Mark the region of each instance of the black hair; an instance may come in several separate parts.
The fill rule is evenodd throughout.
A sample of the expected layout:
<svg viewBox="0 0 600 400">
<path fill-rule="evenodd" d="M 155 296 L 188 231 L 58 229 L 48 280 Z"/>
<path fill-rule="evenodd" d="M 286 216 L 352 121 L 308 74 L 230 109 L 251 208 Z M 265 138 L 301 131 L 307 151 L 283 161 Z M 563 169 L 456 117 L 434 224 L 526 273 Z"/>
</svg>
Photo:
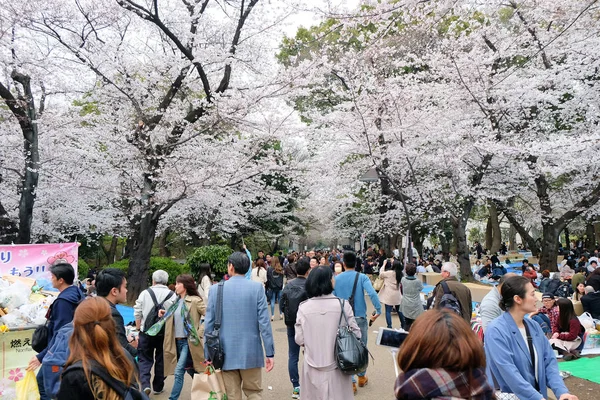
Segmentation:
<svg viewBox="0 0 600 400">
<path fill-rule="evenodd" d="M 305 284 L 306 292 L 309 298 L 325 295 L 331 294 L 333 291 L 332 276 L 332 272 L 330 267 L 326 266 L 320 266 L 313 269 L 310 273 Z"/>
<path fill-rule="evenodd" d="M 201 263 L 199 266 L 199 271 L 198 280 L 199 284 L 201 283 L 204 276 L 209 276 L 207 277 L 211 278 L 211 265 L 208 263 Z"/>
<path fill-rule="evenodd" d="M 525 277 L 521 276 L 511 276 L 505 280 L 502 286 L 501 291 L 501 298 L 499 305 L 502 310 L 506 311 L 511 308 L 514 304 L 514 295 L 524 299 L 526 295 L 526 288 L 528 284 L 531 284 L 531 280 Z"/>
<path fill-rule="evenodd" d="M 392 266 L 395 271 L 397 285 L 400 285 L 403 275 L 402 271 L 403 269 L 403 265 L 401 261 L 399 260 L 394 260 L 393 264 L 392 262 L 387 264 L 392 264 Z"/>
<path fill-rule="evenodd" d="M 228 264 L 233 264 L 234 270 L 237 274 L 245 275 L 250 267 L 250 262 L 246 254 L 241 252 L 235 252 L 229 256 L 228 260 Z"/>
<path fill-rule="evenodd" d="M 95 284 L 96 288 L 97 295 L 102 297 L 106 297 L 110 292 L 113 288 L 117 288 L 119 291 L 122 284 L 126 277 L 124 271 L 119 269 L 113 268 L 106 268 L 101 271 L 97 275 Z"/>
<path fill-rule="evenodd" d="M 308 257 L 304 256 L 299 259 L 296 263 L 296 273 L 299 275 L 305 275 L 310 269 L 310 260 Z"/>
<path fill-rule="evenodd" d="M 568 332 L 570 329 L 570 320 L 578 317 L 575 313 L 573 303 L 571 300 L 565 298 L 559 297 L 556 302 L 558 306 L 559 310 L 559 324 L 560 332 Z"/>
<path fill-rule="evenodd" d="M 68 263 L 64 262 L 63 263 L 59 263 L 50 267 L 50 272 L 55 276 L 57 280 L 62 279 L 68 285 L 72 285 L 75 277 L 74 269 L 72 265 Z"/>
<path fill-rule="evenodd" d="M 343 256 L 343 260 L 345 267 L 352 269 L 354 269 L 356 266 L 357 257 L 355 253 L 351 251 L 346 251 Z"/>
<path fill-rule="evenodd" d="M 405 273 L 409 276 L 414 276 L 416 273 L 416 265 L 413 263 L 407 263 L 406 267 L 405 268 Z"/>
</svg>

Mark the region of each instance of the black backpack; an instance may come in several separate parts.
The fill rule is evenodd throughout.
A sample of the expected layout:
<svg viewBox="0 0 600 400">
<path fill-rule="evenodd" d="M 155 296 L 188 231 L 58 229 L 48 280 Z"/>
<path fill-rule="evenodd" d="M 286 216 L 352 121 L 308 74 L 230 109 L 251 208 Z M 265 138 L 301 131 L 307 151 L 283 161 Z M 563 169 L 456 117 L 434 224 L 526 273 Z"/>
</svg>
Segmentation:
<svg viewBox="0 0 600 400">
<path fill-rule="evenodd" d="M 283 287 L 283 274 L 276 273 L 274 269 L 271 274 L 271 279 L 269 279 L 269 285 L 270 289 L 275 290 L 281 290 Z"/>
<path fill-rule="evenodd" d="M 135 383 L 128 387 L 126 384 L 112 377 L 107 370 L 94 360 L 91 360 L 91 373 L 97 376 L 101 379 L 120 396 L 123 400 L 149 400 L 149 398 L 142 390 L 141 392 Z M 78 361 L 73 364 L 64 370 L 63 376 L 71 370 L 83 369 L 82 362 Z"/>
<path fill-rule="evenodd" d="M 282 301 L 282 307 L 284 314 L 284 321 L 287 326 L 294 326 L 296 322 L 296 319 L 299 306 L 302 302 L 308 299 L 308 295 L 307 294 L 304 286 L 300 285 L 294 285 L 291 281 L 286 287 L 283 293 L 281 301 Z"/>
<path fill-rule="evenodd" d="M 163 309 L 164 303 L 174 294 L 173 291 L 170 291 L 162 302 L 158 303 L 155 293 L 154 293 L 150 287 L 147 290 L 151 297 L 153 301 L 154 305 L 145 320 L 143 333 L 149 329 L 161 319 L 158 316 L 158 311 Z M 163 326 L 161 330 L 157 335 L 164 335 L 165 327 Z"/>
<path fill-rule="evenodd" d="M 555 295 L 559 297 L 565 298 L 569 298 L 573 293 L 572 285 L 567 282 L 563 282 L 556 290 Z"/>
<path fill-rule="evenodd" d="M 462 316 L 462 311 L 461 306 L 459 302 L 456 297 L 452 294 L 447 284 L 445 281 L 441 281 L 440 284 L 442 286 L 444 293 L 438 306 L 438 308 L 443 309 L 448 309 L 454 312 L 460 316 Z"/>
</svg>

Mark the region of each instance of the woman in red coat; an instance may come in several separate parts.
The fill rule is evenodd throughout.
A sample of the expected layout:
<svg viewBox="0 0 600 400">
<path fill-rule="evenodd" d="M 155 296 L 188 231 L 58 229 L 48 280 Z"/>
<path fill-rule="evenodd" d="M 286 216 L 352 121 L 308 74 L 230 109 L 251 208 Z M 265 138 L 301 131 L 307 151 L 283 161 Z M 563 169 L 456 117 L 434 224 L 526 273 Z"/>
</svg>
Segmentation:
<svg viewBox="0 0 600 400">
<path fill-rule="evenodd" d="M 536 285 L 535 281 L 537 278 L 537 274 L 533 268 L 534 267 L 528 266 L 523 266 L 523 273 L 522 275 L 530 280 L 533 286 L 537 288 L 537 283 Z"/>
</svg>

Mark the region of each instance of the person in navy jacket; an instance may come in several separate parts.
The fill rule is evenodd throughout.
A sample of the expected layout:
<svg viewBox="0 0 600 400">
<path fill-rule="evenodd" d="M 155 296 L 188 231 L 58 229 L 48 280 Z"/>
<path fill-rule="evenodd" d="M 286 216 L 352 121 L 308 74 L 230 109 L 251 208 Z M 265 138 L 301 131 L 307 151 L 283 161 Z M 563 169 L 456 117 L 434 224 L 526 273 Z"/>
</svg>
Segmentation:
<svg viewBox="0 0 600 400">
<path fill-rule="evenodd" d="M 569 394 L 559 373 L 558 366 L 551 346 L 538 323 L 525 316 L 537 310 L 536 305 L 535 289 L 528 278 L 520 276 L 507 278 L 501 289 L 501 297 L 500 306 L 505 312 L 489 324 L 485 336 L 485 348 L 488 380 L 490 384 L 504 393 L 513 393 L 521 400 L 538 400 L 547 398 L 547 388 L 550 387 L 559 400 L 577 400 L 576 396 Z"/>
</svg>

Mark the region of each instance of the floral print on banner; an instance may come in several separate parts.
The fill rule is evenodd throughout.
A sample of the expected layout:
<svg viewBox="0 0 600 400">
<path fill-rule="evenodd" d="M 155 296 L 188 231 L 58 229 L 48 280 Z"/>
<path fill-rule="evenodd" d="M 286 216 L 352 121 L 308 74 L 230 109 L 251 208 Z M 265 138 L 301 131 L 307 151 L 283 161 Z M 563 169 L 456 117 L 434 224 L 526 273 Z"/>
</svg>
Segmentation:
<svg viewBox="0 0 600 400">
<path fill-rule="evenodd" d="M 10 370 L 8 379 L 15 382 L 15 383 L 22 379 L 23 379 L 23 373 L 21 369 L 19 368 L 15 368 L 17 369 Z"/>
</svg>

